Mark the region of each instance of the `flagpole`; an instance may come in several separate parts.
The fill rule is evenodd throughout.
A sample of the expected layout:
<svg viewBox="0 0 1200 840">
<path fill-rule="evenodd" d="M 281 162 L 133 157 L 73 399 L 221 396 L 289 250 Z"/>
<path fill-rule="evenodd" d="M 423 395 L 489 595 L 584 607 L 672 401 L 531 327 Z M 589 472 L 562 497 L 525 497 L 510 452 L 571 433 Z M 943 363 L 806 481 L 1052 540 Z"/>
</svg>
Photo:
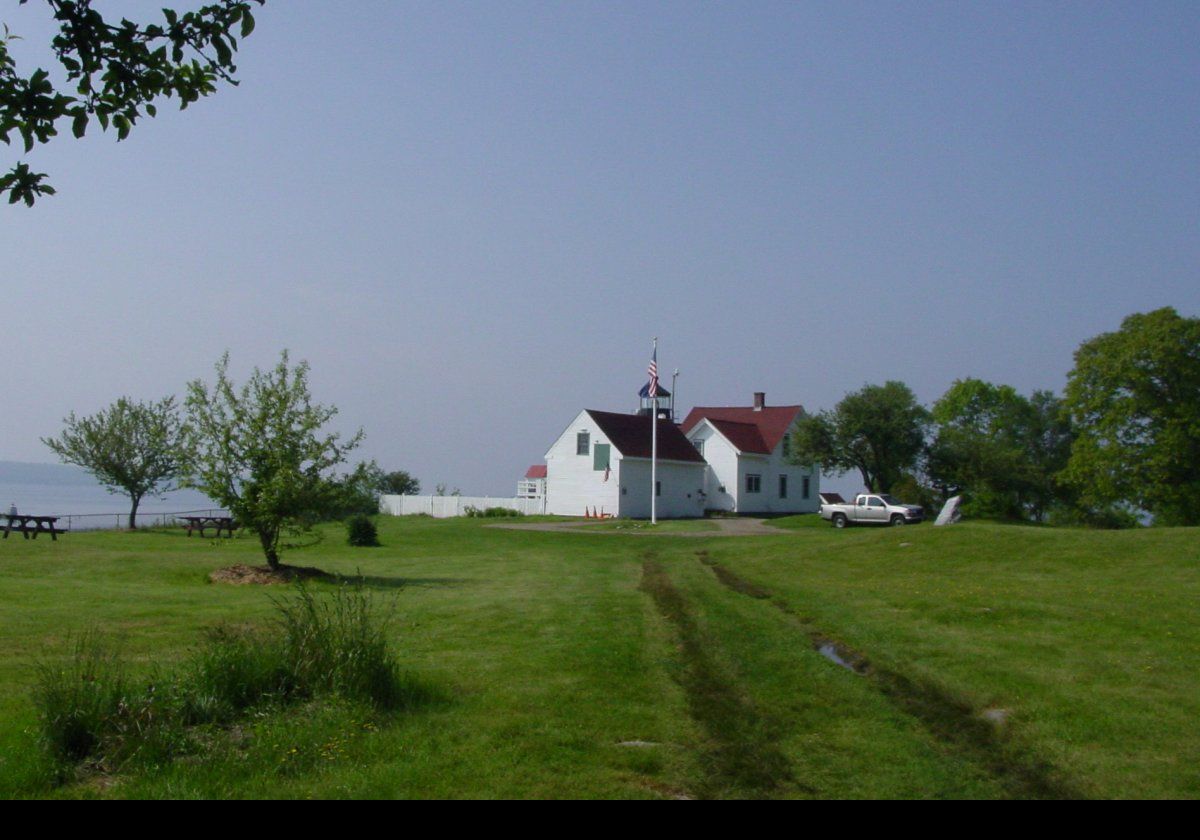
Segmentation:
<svg viewBox="0 0 1200 840">
<path fill-rule="evenodd" d="M 655 387 L 651 395 L 652 409 L 652 463 L 651 488 L 651 524 L 656 526 L 657 520 L 656 514 L 657 484 L 657 425 L 658 407 L 657 388 Z M 657 340 L 656 336 L 653 340 L 653 357 L 656 366 L 657 348 Z"/>
</svg>

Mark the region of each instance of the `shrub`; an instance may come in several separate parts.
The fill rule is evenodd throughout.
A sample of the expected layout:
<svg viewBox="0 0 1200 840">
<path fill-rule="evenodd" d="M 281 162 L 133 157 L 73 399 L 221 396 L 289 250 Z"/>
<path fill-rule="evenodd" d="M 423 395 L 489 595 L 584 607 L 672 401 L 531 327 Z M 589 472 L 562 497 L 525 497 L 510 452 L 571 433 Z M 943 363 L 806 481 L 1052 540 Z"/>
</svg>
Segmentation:
<svg viewBox="0 0 1200 840">
<path fill-rule="evenodd" d="M 379 546 L 377 527 L 370 517 L 359 513 L 347 520 L 348 541 L 350 545 L 361 547 L 372 547 Z"/>
<path fill-rule="evenodd" d="M 519 517 L 524 515 L 519 510 L 501 507 L 490 507 L 485 509 L 481 509 L 473 506 L 468 506 L 464 509 L 464 513 L 467 517 L 488 518 L 500 518 Z"/>
</svg>

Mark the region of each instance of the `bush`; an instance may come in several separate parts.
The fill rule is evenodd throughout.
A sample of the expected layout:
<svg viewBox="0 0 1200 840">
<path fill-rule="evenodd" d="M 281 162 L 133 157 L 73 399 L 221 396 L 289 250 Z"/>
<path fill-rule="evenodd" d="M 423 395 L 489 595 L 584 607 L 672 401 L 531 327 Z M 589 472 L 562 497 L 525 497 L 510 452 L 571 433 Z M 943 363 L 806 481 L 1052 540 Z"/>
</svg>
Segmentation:
<svg viewBox="0 0 1200 840">
<path fill-rule="evenodd" d="M 464 513 L 467 517 L 486 518 L 507 518 L 524 516 L 521 511 L 514 509 L 499 507 L 491 507 L 484 509 L 477 508 L 473 506 L 468 506 L 464 509 Z"/>
<path fill-rule="evenodd" d="M 380 545 L 378 538 L 377 528 L 374 522 L 369 516 L 359 514 L 351 517 L 347 522 L 348 540 L 350 545 L 360 547 L 375 547 Z"/>
</svg>

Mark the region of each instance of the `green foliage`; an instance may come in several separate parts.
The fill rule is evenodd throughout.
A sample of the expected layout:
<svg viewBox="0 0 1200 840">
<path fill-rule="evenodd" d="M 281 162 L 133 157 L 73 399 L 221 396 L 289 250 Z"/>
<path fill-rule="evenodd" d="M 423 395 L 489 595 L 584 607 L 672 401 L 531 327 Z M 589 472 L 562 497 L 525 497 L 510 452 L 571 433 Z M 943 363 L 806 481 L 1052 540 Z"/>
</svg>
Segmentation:
<svg viewBox="0 0 1200 840">
<path fill-rule="evenodd" d="M 367 704 L 382 712 L 408 708 L 428 698 L 428 692 L 402 673 L 387 640 L 388 619 L 379 615 L 370 597 L 360 588 L 345 586 L 321 599 L 302 586 L 295 597 L 277 601 L 276 629 L 215 627 L 207 632 L 200 646 L 174 675 L 138 685 L 129 680 L 122 660 L 93 633 L 81 638 L 65 668 L 41 666 L 34 696 L 43 744 L 55 764 L 68 765 L 88 759 L 113 769 L 132 761 L 164 761 L 196 748 L 193 726 L 230 724 L 253 710 L 265 711 L 306 700 L 337 698 Z"/>
<path fill-rule="evenodd" d="M 347 522 L 348 541 L 350 545 L 358 547 L 376 547 L 380 545 L 378 537 L 378 530 L 374 522 L 369 516 L 362 514 L 355 514 Z"/>
<path fill-rule="evenodd" d="M 163 22 L 141 25 L 124 18 L 117 24 L 109 23 L 92 5 L 92 0 L 46 0 L 60 29 L 50 44 L 65 73 L 66 84 L 60 91 L 50 80 L 50 74 L 40 67 L 26 79 L 18 71 L 7 44 L 15 38 L 6 27 L 0 43 L 0 141 L 11 145 L 10 135 L 17 134 L 26 154 L 58 135 L 58 123 L 69 120 L 72 134 L 80 139 L 94 119 L 104 131 L 113 128 L 119 141 L 125 139 L 141 116 L 155 117 L 158 99 L 177 97 L 182 109 L 215 91 L 219 81 L 236 85 L 234 57 L 239 39 L 249 36 L 256 27 L 251 5 L 262 5 L 266 0 L 217 0 L 194 11 L 181 13 L 163 8 Z M 0 194 L 7 193 L 10 203 L 21 201 L 31 206 L 39 196 L 54 194 L 54 189 L 44 182 L 45 173 L 34 173 L 22 162 L 0 178 Z"/>
<path fill-rule="evenodd" d="M 360 462 L 352 472 L 335 480 L 336 493 L 337 497 L 332 507 L 327 510 L 325 518 L 341 520 L 353 515 L 374 515 L 380 512 L 380 498 L 384 481 L 384 474 L 374 461 L 369 462 Z"/>
<path fill-rule="evenodd" d="M 420 493 L 420 481 L 407 472 L 403 470 L 384 473 L 381 489 L 382 493 L 392 495 L 416 495 Z"/>
<path fill-rule="evenodd" d="M 280 628 L 279 641 L 292 692 L 304 696 L 338 695 L 346 699 L 367 702 L 382 710 L 391 710 L 406 707 L 414 701 L 413 686 L 403 679 L 396 659 L 387 641 L 388 620 L 379 617 L 368 594 L 362 588 L 341 586 L 331 598 L 317 598 L 310 589 L 301 586 L 295 598 L 277 602 Z"/>
<path fill-rule="evenodd" d="M 1079 493 L 1083 507 L 1102 510 L 1124 503 L 1152 513 L 1156 523 L 1170 525 L 1200 525 L 1200 319 L 1181 317 L 1173 308 L 1128 316 L 1116 332 L 1102 334 L 1082 344 L 1075 354 L 1075 367 L 1068 376 L 1065 403 L 1079 432 L 1065 475 Z"/>
<path fill-rule="evenodd" d="M 43 744 L 56 761 L 76 761 L 84 759 L 95 751 L 125 702 L 127 687 L 123 664 L 94 632 L 78 638 L 72 655 L 65 668 L 56 668 L 44 663 L 39 667 L 33 700 L 39 712 Z"/>
<path fill-rule="evenodd" d="M 281 645 L 260 629 L 218 625 L 205 631 L 202 643 L 185 664 L 176 685 L 175 706 L 182 723 L 186 725 L 230 722 L 254 706 L 287 701 L 292 686 Z"/>
<path fill-rule="evenodd" d="M 889 492 L 902 502 L 908 504 L 918 504 L 923 507 L 927 516 L 936 516 L 944 501 L 940 499 L 935 489 L 925 484 L 913 473 L 905 473 L 892 486 Z"/>
<path fill-rule="evenodd" d="M 184 432 L 183 460 L 184 484 L 200 490 L 229 509 L 237 521 L 257 535 L 270 567 L 278 569 L 280 542 L 285 529 L 291 533 L 305 532 L 342 501 L 342 486 L 329 474 L 362 440 L 361 430 L 344 442 L 338 433 L 322 433 L 322 428 L 336 415 L 337 409 L 312 403 L 308 388 L 308 366 L 305 361 L 291 368 L 286 350 L 274 369 L 266 372 L 255 369 L 249 380 L 239 391 L 229 378 L 227 352 L 216 365 L 217 381 L 211 388 L 200 380 L 189 383 L 186 404 L 188 416 Z"/>
<path fill-rule="evenodd" d="M 131 498 L 129 528 L 136 528 L 136 515 L 140 502 L 145 495 L 157 496 L 171 489 L 178 470 L 178 446 L 181 439 L 181 422 L 173 396 L 154 403 L 134 402 L 122 396 L 116 403 L 92 416 L 78 418 L 73 412 L 64 419 L 65 429 L 58 438 L 43 438 L 42 442 L 64 461 L 85 468 L 112 493 L 123 493 Z"/>
<path fill-rule="evenodd" d="M 476 518 L 506 518 L 519 517 L 524 515 L 519 510 L 501 507 L 490 507 L 482 509 L 472 506 L 467 506 L 464 510 L 465 516 Z"/>
<path fill-rule="evenodd" d="M 869 385 L 845 397 L 833 410 L 802 418 L 792 436 L 791 462 L 801 464 L 817 463 L 824 472 L 840 475 L 852 470 L 858 470 L 865 486 L 874 492 L 889 492 L 892 486 L 915 465 L 924 447 L 925 431 L 929 421 L 928 412 L 918 404 L 912 391 L 902 382 L 890 381 L 882 385 Z"/>
<path fill-rule="evenodd" d="M 966 494 L 965 513 L 979 517 L 1043 520 L 1053 504 L 1064 496 L 1056 477 L 1066 464 L 1072 439 L 1071 427 L 1060 400 L 1048 391 L 1035 392 L 1031 398 L 1025 398 L 1008 385 L 999 386 L 976 379 L 957 380 L 935 404 L 931 413 L 937 429 L 926 456 L 926 472 L 944 497 Z"/>
</svg>

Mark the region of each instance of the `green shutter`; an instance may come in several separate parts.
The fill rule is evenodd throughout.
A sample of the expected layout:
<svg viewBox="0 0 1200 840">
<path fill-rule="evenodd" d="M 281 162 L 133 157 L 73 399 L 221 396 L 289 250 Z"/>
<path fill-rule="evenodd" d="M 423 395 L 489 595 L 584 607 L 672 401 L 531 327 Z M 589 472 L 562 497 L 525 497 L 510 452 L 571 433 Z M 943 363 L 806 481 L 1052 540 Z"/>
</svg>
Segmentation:
<svg viewBox="0 0 1200 840">
<path fill-rule="evenodd" d="M 610 465 L 610 444 L 598 444 L 593 445 L 594 471 L 600 471 L 608 469 Z"/>
</svg>

